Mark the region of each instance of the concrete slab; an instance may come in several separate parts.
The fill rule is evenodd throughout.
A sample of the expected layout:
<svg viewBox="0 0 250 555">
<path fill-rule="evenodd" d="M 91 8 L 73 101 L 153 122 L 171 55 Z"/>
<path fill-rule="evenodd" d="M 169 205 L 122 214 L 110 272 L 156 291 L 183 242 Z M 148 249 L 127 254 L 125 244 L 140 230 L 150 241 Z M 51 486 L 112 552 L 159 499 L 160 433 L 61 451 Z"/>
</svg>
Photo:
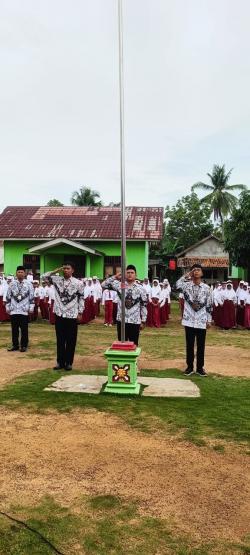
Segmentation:
<svg viewBox="0 0 250 555">
<path fill-rule="evenodd" d="M 143 396 L 158 397 L 200 397 L 200 391 L 197 385 L 190 380 L 167 378 L 162 378 L 144 377 L 138 376 L 138 382 L 145 387 L 142 393 Z M 62 377 L 44 390 L 47 391 L 60 391 L 80 393 L 97 394 L 101 391 L 103 384 L 107 382 L 107 376 L 101 375 L 102 376 L 80 374 L 71 374 Z"/>
<path fill-rule="evenodd" d="M 142 394 L 143 396 L 158 397 L 200 397 L 200 391 L 197 385 L 190 380 L 166 378 L 139 377 L 138 381 L 143 385 L 146 386 Z"/>
<path fill-rule="evenodd" d="M 103 384 L 107 382 L 107 376 L 87 375 L 83 374 L 79 375 L 71 374 L 70 375 L 64 376 L 55 382 L 49 387 L 45 388 L 45 391 L 62 391 L 69 392 L 84 393 L 99 394 L 102 388 Z"/>
</svg>

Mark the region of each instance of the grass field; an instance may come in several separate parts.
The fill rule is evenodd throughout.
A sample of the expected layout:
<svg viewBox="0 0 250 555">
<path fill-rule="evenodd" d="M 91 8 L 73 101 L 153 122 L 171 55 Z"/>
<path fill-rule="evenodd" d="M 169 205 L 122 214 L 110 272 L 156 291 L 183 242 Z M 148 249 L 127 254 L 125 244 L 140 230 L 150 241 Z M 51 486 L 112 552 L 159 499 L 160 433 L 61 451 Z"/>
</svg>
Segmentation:
<svg viewBox="0 0 250 555">
<path fill-rule="evenodd" d="M 243 330 L 225 333 L 212 329 L 208 336 L 208 347 L 221 349 L 222 356 L 230 347 L 238 353 L 238 366 L 233 377 L 216 373 L 204 379 L 195 376 L 191 378 L 200 388 L 202 397 L 192 399 L 131 397 L 45 392 L 44 388 L 57 378 L 51 370 L 55 346 L 54 329 L 43 322 L 30 325 L 31 344 L 27 354 L 5 354 L 9 337 L 9 325 L 0 327 L 0 367 L 12 356 L 16 376 L 0 389 L 0 409 L 3 423 L 1 443 L 0 555 L 58 554 L 119 555 L 133 554 L 150 555 L 236 555 L 249 553 L 247 530 L 247 467 L 249 463 L 249 405 L 250 391 L 249 378 L 240 374 L 241 362 L 250 352 L 249 333 Z M 168 327 L 158 330 L 146 329 L 141 338 L 144 361 L 143 375 L 186 379 L 171 361 L 184 358 L 184 340 L 175 303 Z M 114 338 L 115 330 L 104 328 L 101 321 L 79 328 L 76 367 L 95 374 L 105 374 L 105 363 L 102 354 Z M 160 460 L 161 477 L 158 485 L 153 477 Z M 163 361 L 162 369 L 151 369 L 154 362 Z M 68 459 L 72 472 L 66 473 Z M 129 473 L 126 481 L 126 467 Z"/>
</svg>

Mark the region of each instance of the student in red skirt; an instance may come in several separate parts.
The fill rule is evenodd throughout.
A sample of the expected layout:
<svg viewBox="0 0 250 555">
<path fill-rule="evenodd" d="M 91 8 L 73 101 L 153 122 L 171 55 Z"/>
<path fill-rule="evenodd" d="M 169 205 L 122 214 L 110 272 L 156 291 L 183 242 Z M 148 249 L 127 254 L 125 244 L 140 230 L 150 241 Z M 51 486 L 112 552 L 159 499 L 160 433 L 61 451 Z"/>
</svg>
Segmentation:
<svg viewBox="0 0 250 555">
<path fill-rule="evenodd" d="M 142 286 L 146 293 L 147 299 L 147 317 L 146 326 L 151 327 L 153 327 L 152 314 L 152 305 L 151 301 L 152 297 L 152 289 L 148 278 L 146 276 L 143 281 Z"/>
<path fill-rule="evenodd" d="M 244 327 L 248 330 L 250 330 L 250 288 L 248 285 L 247 287 L 247 294 L 245 300 L 245 306 L 244 323 Z"/>
<path fill-rule="evenodd" d="M 160 323 L 161 325 L 165 325 L 167 323 L 166 306 L 166 297 L 163 285 L 163 283 L 158 284 L 160 285 L 161 291 L 159 300 L 160 312 Z"/>
<path fill-rule="evenodd" d="M 153 281 L 151 297 L 152 315 L 152 323 L 153 327 L 155 327 L 159 328 L 161 324 L 160 317 L 160 300 L 161 288 L 159 284 L 159 280 L 158 279 L 154 279 Z"/>
<path fill-rule="evenodd" d="M 236 292 L 237 301 L 236 320 L 238 326 L 243 327 L 244 327 L 245 313 L 245 302 L 247 295 L 247 284 L 243 281 L 241 281 L 238 288 Z"/>
<path fill-rule="evenodd" d="M 228 281 L 225 289 L 222 294 L 223 305 L 222 318 L 222 327 L 226 330 L 231 329 L 236 327 L 236 307 L 237 301 L 236 294 L 232 286 L 232 282 Z"/>
<path fill-rule="evenodd" d="M 113 323 L 113 305 L 116 294 L 116 292 L 109 287 L 108 289 L 103 290 L 102 299 L 102 304 L 104 307 L 104 325 L 112 327 Z"/>
</svg>

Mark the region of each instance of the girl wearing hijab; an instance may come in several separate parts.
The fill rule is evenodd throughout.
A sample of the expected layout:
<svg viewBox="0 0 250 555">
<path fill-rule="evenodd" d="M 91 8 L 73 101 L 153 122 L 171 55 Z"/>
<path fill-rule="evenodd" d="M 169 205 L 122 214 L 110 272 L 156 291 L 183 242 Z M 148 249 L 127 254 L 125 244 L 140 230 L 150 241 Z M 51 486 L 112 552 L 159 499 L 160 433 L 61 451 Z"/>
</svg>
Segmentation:
<svg viewBox="0 0 250 555">
<path fill-rule="evenodd" d="M 161 324 L 160 317 L 160 302 L 161 288 L 159 284 L 159 280 L 158 279 L 154 279 L 153 281 L 151 297 L 152 309 L 152 321 L 153 327 L 155 327 L 159 328 Z"/>
</svg>

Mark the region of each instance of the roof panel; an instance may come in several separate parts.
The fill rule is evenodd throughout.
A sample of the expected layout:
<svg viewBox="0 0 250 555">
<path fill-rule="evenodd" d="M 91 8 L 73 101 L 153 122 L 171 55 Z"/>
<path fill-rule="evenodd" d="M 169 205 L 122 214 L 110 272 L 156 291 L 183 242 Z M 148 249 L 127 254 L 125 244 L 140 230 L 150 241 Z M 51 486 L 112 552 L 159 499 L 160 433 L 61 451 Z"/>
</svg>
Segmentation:
<svg viewBox="0 0 250 555">
<path fill-rule="evenodd" d="M 82 239 L 111 239 L 116 240 L 120 238 L 120 207 L 60 207 L 18 206 L 9 206 L 0 215 L 0 239 L 9 237 L 18 239 L 25 238 L 29 239 L 36 238 L 56 238 L 60 237 Z M 163 208 L 159 207 L 126 207 L 126 223 L 127 239 L 134 239 L 157 240 L 161 239 L 163 232 Z"/>
</svg>

